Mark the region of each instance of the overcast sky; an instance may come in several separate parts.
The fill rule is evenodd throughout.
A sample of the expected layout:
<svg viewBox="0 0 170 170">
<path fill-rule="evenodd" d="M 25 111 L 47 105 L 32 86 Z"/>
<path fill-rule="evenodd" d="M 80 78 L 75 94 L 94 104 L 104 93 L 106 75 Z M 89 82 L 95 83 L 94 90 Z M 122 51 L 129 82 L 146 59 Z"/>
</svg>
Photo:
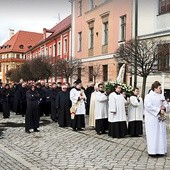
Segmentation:
<svg viewBox="0 0 170 170">
<path fill-rule="evenodd" d="M 57 23 L 59 22 L 59 17 L 61 22 L 64 18 L 71 14 L 71 5 L 69 1 L 70 0 L 2 0 L 0 4 L 0 35 L 0 45 L 1 45 L 9 39 L 9 29 L 14 29 L 15 33 L 19 31 L 20 30 L 37 32 L 42 33 L 44 28 L 50 29 L 51 28 Z"/>
</svg>

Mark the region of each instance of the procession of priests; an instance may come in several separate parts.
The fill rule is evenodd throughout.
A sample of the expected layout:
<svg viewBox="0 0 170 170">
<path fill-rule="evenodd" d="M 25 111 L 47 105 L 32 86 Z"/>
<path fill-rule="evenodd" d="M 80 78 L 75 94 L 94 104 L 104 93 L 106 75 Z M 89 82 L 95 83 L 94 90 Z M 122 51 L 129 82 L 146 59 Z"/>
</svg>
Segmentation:
<svg viewBox="0 0 170 170">
<path fill-rule="evenodd" d="M 167 155 L 167 144 L 166 121 L 166 115 L 168 115 L 170 108 L 168 103 L 165 99 L 164 95 L 162 92 L 161 85 L 157 80 L 153 83 L 147 95 L 143 98 L 141 97 L 139 88 L 135 87 L 132 91 L 132 95 L 127 95 L 123 89 L 121 83 L 117 82 L 114 85 L 114 89 L 107 91 L 104 82 L 95 83 L 90 83 L 88 87 L 84 88 L 81 80 L 77 79 L 72 87 L 67 84 L 61 83 L 45 84 L 40 83 L 30 84 L 26 86 L 24 82 L 19 84 L 15 87 L 14 95 L 12 95 L 12 88 L 7 84 L 0 88 L 1 106 L 4 119 L 10 119 L 10 110 L 14 109 L 15 114 L 19 114 L 25 117 L 25 132 L 29 134 L 33 132 L 40 132 L 39 127 L 39 121 L 42 116 L 50 116 L 52 120 L 58 124 L 60 128 L 70 127 L 75 132 L 84 130 L 88 123 L 88 129 L 94 129 L 97 135 L 107 135 L 112 138 L 143 137 L 145 138 L 143 131 L 146 132 L 147 154 L 151 157 L 161 157 Z M 12 102 L 15 107 L 11 107 L 11 100 Z M 119 82 L 122 77 L 120 73 Z M 90 119 L 85 123 L 86 119 Z"/>
<path fill-rule="evenodd" d="M 166 124 L 166 120 L 165 116 L 169 110 L 169 104 L 165 99 L 162 93 L 161 84 L 156 80 L 151 86 L 150 92 L 146 95 L 144 100 L 139 96 L 140 92 L 138 87 L 133 89 L 133 94 L 127 98 L 126 93 L 125 95 L 120 84 L 115 84 L 114 91 L 108 94 L 104 90 L 104 84 L 100 83 L 98 85 L 94 90 L 94 91 L 91 95 L 91 102 L 89 110 L 89 126 L 93 127 L 98 135 L 100 135 L 108 133 L 109 136 L 113 138 L 136 137 L 143 137 L 143 129 L 145 128 L 146 133 L 146 137 L 147 147 L 148 156 L 155 157 L 159 157 L 167 155 L 167 147 Z M 145 125 L 143 128 L 143 123 Z"/>
</svg>

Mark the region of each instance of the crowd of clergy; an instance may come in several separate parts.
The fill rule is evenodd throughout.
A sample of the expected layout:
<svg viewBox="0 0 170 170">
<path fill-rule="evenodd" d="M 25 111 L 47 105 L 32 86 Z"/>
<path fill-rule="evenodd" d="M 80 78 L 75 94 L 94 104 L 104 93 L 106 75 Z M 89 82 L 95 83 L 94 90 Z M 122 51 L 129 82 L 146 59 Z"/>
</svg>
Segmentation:
<svg viewBox="0 0 170 170">
<path fill-rule="evenodd" d="M 85 115 L 88 115 L 88 123 L 90 128 L 95 130 L 97 135 L 107 134 L 112 138 L 137 137 L 143 136 L 143 131 L 144 117 L 145 119 L 145 126 L 148 155 L 154 157 L 165 156 L 167 152 L 167 143 L 165 114 L 169 111 L 169 106 L 167 101 L 166 101 L 161 93 L 161 84 L 157 81 L 152 84 L 151 89 L 145 97 L 144 102 L 140 95 L 139 87 L 133 88 L 133 96 L 126 96 L 126 93 L 124 93 L 120 84 L 116 84 L 113 92 L 108 93 L 105 89 L 105 84 L 101 82 L 97 84 L 92 83 L 86 88 L 83 87 L 80 79 L 77 79 L 71 88 L 69 83 L 47 83 L 43 81 L 36 83 L 32 81 L 25 83 L 22 79 L 19 83 L 11 84 L 5 84 L 1 83 L 0 92 L 0 109 L 3 114 L 3 119 L 10 118 L 10 111 L 12 111 L 19 115 L 25 117 L 25 129 L 26 133 L 32 133 L 32 128 L 34 132 L 39 132 L 39 121 L 41 116 L 49 116 L 53 121 L 58 123 L 59 127 L 71 127 L 73 131 L 81 131 L 85 129 Z"/>
</svg>

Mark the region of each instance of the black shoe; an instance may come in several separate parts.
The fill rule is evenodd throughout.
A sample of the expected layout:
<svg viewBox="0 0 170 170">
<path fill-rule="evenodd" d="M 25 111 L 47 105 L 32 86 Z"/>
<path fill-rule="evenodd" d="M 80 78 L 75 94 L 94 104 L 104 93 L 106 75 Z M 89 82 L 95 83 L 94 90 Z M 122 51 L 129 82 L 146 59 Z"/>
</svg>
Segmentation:
<svg viewBox="0 0 170 170">
<path fill-rule="evenodd" d="M 73 131 L 78 131 L 75 129 L 73 129 Z"/>
<path fill-rule="evenodd" d="M 155 154 L 148 154 L 148 156 L 155 158 L 159 157 Z"/>
<path fill-rule="evenodd" d="M 34 129 L 34 132 L 40 132 L 40 130 L 36 129 Z"/>
<path fill-rule="evenodd" d="M 5 116 L 3 117 L 4 119 L 9 118 L 9 116 Z"/>
<path fill-rule="evenodd" d="M 76 129 L 79 131 L 83 131 L 83 129 L 81 128 Z"/>
<path fill-rule="evenodd" d="M 97 132 L 97 135 L 101 135 L 101 132 Z"/>
<path fill-rule="evenodd" d="M 24 131 L 27 133 L 32 133 L 28 130 Z"/>
<path fill-rule="evenodd" d="M 107 134 L 107 132 L 103 131 L 105 132 L 100 133 L 103 134 Z"/>
<path fill-rule="evenodd" d="M 166 155 L 162 154 L 157 154 L 157 157 L 164 157 Z"/>
</svg>

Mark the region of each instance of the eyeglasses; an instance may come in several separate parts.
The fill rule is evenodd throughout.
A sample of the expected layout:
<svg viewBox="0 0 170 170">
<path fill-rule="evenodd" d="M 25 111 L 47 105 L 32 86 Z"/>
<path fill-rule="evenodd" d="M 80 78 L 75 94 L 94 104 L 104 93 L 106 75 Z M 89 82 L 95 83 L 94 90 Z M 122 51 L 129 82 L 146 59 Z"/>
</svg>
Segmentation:
<svg viewBox="0 0 170 170">
<path fill-rule="evenodd" d="M 64 89 L 68 89 L 66 88 L 61 88 Z"/>
</svg>

